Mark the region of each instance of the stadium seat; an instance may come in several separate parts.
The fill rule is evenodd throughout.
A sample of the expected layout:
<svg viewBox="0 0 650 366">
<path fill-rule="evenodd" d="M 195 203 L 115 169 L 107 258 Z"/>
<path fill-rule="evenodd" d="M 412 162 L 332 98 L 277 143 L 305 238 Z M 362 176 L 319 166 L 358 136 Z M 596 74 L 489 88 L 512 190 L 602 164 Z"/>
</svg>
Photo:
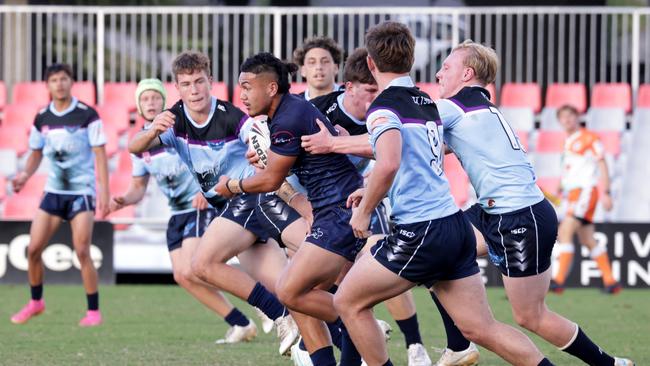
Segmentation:
<svg viewBox="0 0 650 366">
<path fill-rule="evenodd" d="M 103 122 L 103 127 L 110 124 L 118 133 L 122 133 L 128 130 L 130 123 L 130 117 L 128 107 L 122 104 L 109 103 L 111 104 L 103 104 L 95 107 L 95 108 Z"/>
<path fill-rule="evenodd" d="M 591 102 L 591 107 L 596 108 L 614 108 L 621 109 L 626 113 L 630 113 L 632 108 L 632 93 L 630 85 L 626 83 L 597 83 L 592 87 Z"/>
<path fill-rule="evenodd" d="M 469 180 L 458 159 L 453 153 L 445 155 L 443 163 L 445 174 L 449 181 L 452 194 L 458 206 L 462 208 L 469 198 L 468 191 Z"/>
<path fill-rule="evenodd" d="M 247 109 L 246 108 L 241 101 L 240 96 L 241 88 L 239 85 L 235 85 L 234 89 L 233 90 L 233 94 L 232 103 L 237 107 L 241 109 L 245 112 L 247 113 Z"/>
<path fill-rule="evenodd" d="M 50 96 L 45 82 L 39 81 L 32 82 L 20 82 L 13 85 L 13 103 L 23 103 L 34 104 L 41 107 L 47 105 L 50 101 Z"/>
<path fill-rule="evenodd" d="M 552 131 L 564 131 L 563 127 L 559 123 L 557 116 L 557 108 L 544 108 L 540 116 L 540 129 Z"/>
<path fill-rule="evenodd" d="M 626 119 L 625 110 L 618 108 L 601 108 L 591 107 L 586 114 L 586 127 L 593 130 L 608 131 L 623 131 L 626 127 Z"/>
<path fill-rule="evenodd" d="M 103 104 L 121 104 L 127 108 L 129 112 L 136 112 L 135 96 L 135 92 L 137 85 L 136 83 L 126 82 L 107 82 L 104 86 L 104 97 Z"/>
<path fill-rule="evenodd" d="M 72 87 L 71 94 L 86 105 L 93 106 L 96 104 L 96 91 L 95 84 L 90 81 L 81 81 L 77 82 L 74 82 Z"/>
<path fill-rule="evenodd" d="M 595 131 L 599 137 L 601 141 L 606 152 L 616 157 L 621 153 L 621 136 L 620 132 L 614 131 Z"/>
<path fill-rule="evenodd" d="M 17 194 L 23 196 L 29 196 L 40 197 L 44 190 L 48 176 L 45 174 L 34 174 L 29 178 L 24 186 Z"/>
<path fill-rule="evenodd" d="M 24 154 L 28 151 L 28 135 L 25 129 L 21 126 L 4 126 L 4 125 L 0 127 L 0 149 L 9 149 L 15 151 L 18 156 L 22 156 Z"/>
<path fill-rule="evenodd" d="M 638 90 L 637 101 L 637 108 L 650 108 L 650 84 L 641 84 Z"/>
<path fill-rule="evenodd" d="M 539 113 L 541 109 L 541 87 L 536 83 L 507 83 L 502 86 L 500 106 L 502 107 L 515 108 L 528 108 L 534 113 Z"/>
<path fill-rule="evenodd" d="M 529 108 L 523 107 L 502 107 L 499 109 L 506 121 L 514 130 L 521 131 L 532 131 L 535 126 L 535 122 L 533 110 Z"/>
<path fill-rule="evenodd" d="M 562 171 L 561 158 L 561 153 L 537 153 L 532 156 L 532 161 L 535 173 L 539 177 L 557 177 L 561 176 Z"/>
<path fill-rule="evenodd" d="M 12 149 L 0 148 L 0 176 L 10 176 L 14 175 L 17 171 L 18 165 L 18 159 L 17 152 Z"/>
<path fill-rule="evenodd" d="M 565 84 L 555 83 L 549 85 L 546 92 L 546 100 L 545 107 L 556 108 L 556 109 L 568 104 L 573 106 L 577 109 L 579 113 L 585 113 L 587 106 L 587 95 L 585 85 L 578 83 L 571 83 Z"/>
<path fill-rule="evenodd" d="M 13 126 L 22 128 L 26 131 L 29 131 L 33 125 L 36 116 L 42 107 L 35 104 L 27 103 L 22 103 L 18 104 L 10 104 L 5 106 L 3 115 L 2 126 Z"/>
<path fill-rule="evenodd" d="M 566 133 L 561 131 L 548 131 L 542 130 L 538 132 L 535 147 L 535 152 L 540 153 L 561 153 L 564 148 L 564 144 L 566 137 Z"/>
<path fill-rule="evenodd" d="M 107 123 L 103 125 L 104 135 L 105 133 L 107 142 L 105 146 L 106 156 L 111 157 L 118 151 L 119 147 L 119 136 L 116 128 L 112 125 Z"/>
<path fill-rule="evenodd" d="M 124 149 L 119 152 L 117 170 L 117 174 L 127 174 L 131 175 L 132 173 L 132 164 L 131 155 L 127 149 Z"/>
<path fill-rule="evenodd" d="M 32 220 L 38 208 L 41 200 L 40 196 L 11 195 L 7 197 L 6 201 L 5 201 L 3 218 L 7 219 L 24 220 Z"/>
<path fill-rule="evenodd" d="M 0 175 L 0 201 L 4 200 L 4 199 L 6 196 L 7 180 L 4 175 Z"/>
<path fill-rule="evenodd" d="M 307 88 L 307 83 L 303 82 L 292 82 L 290 86 L 290 93 L 293 94 L 298 94 L 304 92 Z"/>
<path fill-rule="evenodd" d="M 430 96 L 432 100 L 439 100 L 440 98 L 438 89 L 439 87 L 440 86 L 436 83 L 427 83 L 421 82 L 416 84 L 417 87 L 422 91 L 426 93 Z"/>
<path fill-rule="evenodd" d="M 561 193 L 559 192 L 560 186 L 561 179 L 558 175 L 558 177 L 537 177 L 537 184 L 545 193 L 557 196 Z"/>
<path fill-rule="evenodd" d="M 228 85 L 223 82 L 213 82 L 212 84 L 211 95 L 212 95 L 221 100 L 225 101 L 229 101 L 230 99 L 229 100 Z"/>
<path fill-rule="evenodd" d="M 166 108 L 170 108 L 172 106 L 179 100 L 180 100 L 180 94 L 178 90 L 177 90 L 174 82 L 167 82 L 163 84 L 167 95 L 166 98 Z"/>
<path fill-rule="evenodd" d="M 7 103 L 7 95 L 6 86 L 4 82 L 5 81 L 0 80 L 0 111 L 4 109 L 4 107 Z"/>
<path fill-rule="evenodd" d="M 117 172 L 110 175 L 109 182 L 109 188 L 111 195 L 122 195 L 126 193 L 130 184 L 132 177 L 131 172 Z"/>
</svg>

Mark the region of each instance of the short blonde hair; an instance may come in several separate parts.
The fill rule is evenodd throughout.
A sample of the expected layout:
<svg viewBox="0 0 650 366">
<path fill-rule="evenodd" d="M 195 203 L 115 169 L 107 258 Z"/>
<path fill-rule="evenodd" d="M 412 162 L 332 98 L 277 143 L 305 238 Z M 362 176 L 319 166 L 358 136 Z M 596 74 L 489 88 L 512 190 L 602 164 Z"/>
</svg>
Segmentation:
<svg viewBox="0 0 650 366">
<path fill-rule="evenodd" d="M 468 39 L 454 47 L 452 51 L 463 50 L 467 51 L 463 62 L 464 66 L 472 68 L 474 70 L 476 78 L 481 82 L 487 85 L 494 82 L 499 64 L 499 60 L 495 50 L 490 47 L 475 42 L 470 39 Z"/>
</svg>

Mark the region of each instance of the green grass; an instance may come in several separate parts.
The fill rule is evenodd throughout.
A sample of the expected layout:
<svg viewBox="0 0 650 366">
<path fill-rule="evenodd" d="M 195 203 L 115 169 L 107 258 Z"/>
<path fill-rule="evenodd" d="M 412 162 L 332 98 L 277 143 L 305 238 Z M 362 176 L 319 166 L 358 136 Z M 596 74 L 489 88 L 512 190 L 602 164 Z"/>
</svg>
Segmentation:
<svg viewBox="0 0 650 366">
<path fill-rule="evenodd" d="M 0 286 L 0 364 L 5 365 L 173 365 L 253 365 L 257 366 L 290 365 L 290 360 L 278 355 L 275 336 L 261 334 L 254 342 L 227 346 L 213 345 L 214 340 L 221 337 L 227 329 L 225 323 L 187 295 L 183 290 L 175 286 L 108 286 L 100 289 L 101 303 L 105 324 L 98 328 L 82 329 L 76 325 L 85 310 L 85 299 L 81 286 L 45 286 L 46 312 L 25 325 L 17 326 L 9 323 L 9 317 L 26 302 L 28 290 L 25 286 Z M 632 358 L 640 365 L 650 364 L 650 348 L 645 337 L 650 329 L 650 290 L 626 290 L 614 297 L 604 295 L 594 289 L 567 290 L 563 296 L 549 296 L 548 302 L 550 307 L 579 323 L 588 334 L 606 350 Z M 440 319 L 425 290 L 417 289 L 415 293 L 417 301 L 420 326 L 431 357 L 438 357 L 431 347 L 444 347 L 444 335 Z M 402 336 L 382 305 L 376 308 L 378 317 L 390 321 L 395 331 L 389 344 L 391 357 L 396 365 L 405 365 L 406 359 Z M 501 289 L 490 289 L 490 303 L 498 319 L 512 324 L 509 306 Z M 579 362 L 533 336 L 533 340 L 556 365 L 579 365 Z M 503 361 L 487 351 L 482 350 L 482 365 L 503 365 Z M 240 301 L 234 301 L 246 314 L 257 320 L 251 308 Z"/>
</svg>

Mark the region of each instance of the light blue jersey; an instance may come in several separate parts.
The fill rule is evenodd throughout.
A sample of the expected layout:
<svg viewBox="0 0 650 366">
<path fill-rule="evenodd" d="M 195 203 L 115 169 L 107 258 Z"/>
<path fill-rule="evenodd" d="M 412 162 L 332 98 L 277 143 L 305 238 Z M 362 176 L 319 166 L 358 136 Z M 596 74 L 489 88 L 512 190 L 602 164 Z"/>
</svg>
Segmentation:
<svg viewBox="0 0 650 366">
<path fill-rule="evenodd" d="M 200 125 L 193 121 L 182 102 L 176 103 L 170 110 L 176 117 L 174 126 L 159 136 L 163 145 L 174 148 L 196 179 L 204 195 L 215 208 L 225 202 L 214 190 L 220 176 L 225 175 L 235 179 L 241 179 L 254 174 L 254 169 L 249 163 L 245 156 L 247 149 L 247 132 L 252 120 L 243 112 L 228 102 L 221 101 L 212 97 L 212 105 L 207 124 Z"/>
<path fill-rule="evenodd" d="M 103 132 L 101 119 L 95 110 L 73 98 L 70 107 L 61 112 L 56 111 L 52 103 L 47 107 L 41 110 L 35 119 L 34 125 L 31 130 L 29 140 L 29 147 L 33 150 L 42 150 L 44 155 L 51 163 L 51 168 L 45 188 L 46 192 L 62 194 L 95 195 L 95 172 L 93 147 L 98 147 L 106 144 L 106 138 Z"/>
<path fill-rule="evenodd" d="M 158 147 L 141 154 L 131 154 L 133 168 L 131 173 L 135 177 L 140 177 L 150 175 L 155 178 L 158 186 L 162 192 L 167 198 L 172 214 L 177 214 L 194 211 L 192 204 L 193 198 L 199 191 L 199 186 L 185 164 L 180 158 L 178 153 L 174 149 L 162 147 Z"/>
<path fill-rule="evenodd" d="M 459 210 L 451 194 L 449 184 L 442 167 L 444 153 L 442 139 L 443 128 L 435 104 L 426 94 L 415 88 L 410 76 L 393 80 L 389 85 L 375 100 L 370 107 L 366 118 L 371 144 L 374 150 L 378 139 L 382 133 L 392 129 L 400 130 L 402 140 L 402 154 L 400 166 L 389 192 L 392 210 L 391 218 L 398 224 L 408 224 L 438 219 L 452 215 Z M 378 118 L 385 118 L 384 122 L 375 124 Z"/>
<path fill-rule="evenodd" d="M 464 87 L 455 97 L 438 101 L 438 109 L 444 128 L 444 139 L 449 148 L 457 155 L 477 194 L 480 205 L 489 214 L 500 214 L 514 211 L 540 202 L 543 198 L 543 194 L 537 185 L 534 171 L 518 138 L 496 107 L 490 103 L 487 91 L 480 87 Z"/>
</svg>

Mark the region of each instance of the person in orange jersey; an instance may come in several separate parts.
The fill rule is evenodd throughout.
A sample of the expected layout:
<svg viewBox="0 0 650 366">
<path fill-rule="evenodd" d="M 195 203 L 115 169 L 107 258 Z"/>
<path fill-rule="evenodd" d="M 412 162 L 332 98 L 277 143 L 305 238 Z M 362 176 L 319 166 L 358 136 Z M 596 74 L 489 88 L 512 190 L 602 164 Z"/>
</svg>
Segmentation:
<svg viewBox="0 0 650 366">
<path fill-rule="evenodd" d="M 564 284 L 570 272 L 575 250 L 572 237 L 577 234 L 580 244 L 589 248 L 591 257 L 597 264 L 602 274 L 605 293 L 615 294 L 621 291 L 622 287 L 613 277 L 606 245 L 597 243 L 594 237 L 595 228 L 593 222 L 594 215 L 599 198 L 604 209 L 608 211 L 612 209 L 612 199 L 610 193 L 610 182 L 608 169 L 604 156 L 604 148 L 597 134 L 582 127 L 578 119 L 578 111 L 572 106 L 566 105 L 557 110 L 558 120 L 567 133 L 562 160 L 563 170 L 561 183 L 563 194 L 563 206 L 566 210 L 564 217 L 559 226 L 557 248 L 559 255 L 559 268 L 551 284 L 550 290 L 558 294 L 564 292 Z M 598 186 L 600 178 L 603 190 L 599 195 Z"/>
</svg>

